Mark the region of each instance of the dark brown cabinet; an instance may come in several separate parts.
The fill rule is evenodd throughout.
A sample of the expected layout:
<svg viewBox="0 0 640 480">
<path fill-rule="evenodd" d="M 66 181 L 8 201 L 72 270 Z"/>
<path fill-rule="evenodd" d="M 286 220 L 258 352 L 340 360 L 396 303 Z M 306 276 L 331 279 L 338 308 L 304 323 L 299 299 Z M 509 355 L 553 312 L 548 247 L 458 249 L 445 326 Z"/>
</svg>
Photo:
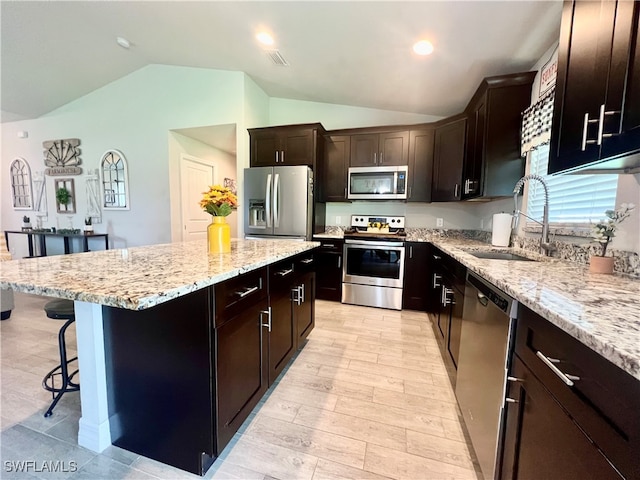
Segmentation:
<svg viewBox="0 0 640 480">
<path fill-rule="evenodd" d="M 555 173 L 587 167 L 595 169 L 619 169 L 640 167 L 640 157 L 629 155 L 640 151 L 640 47 L 638 33 L 640 6 L 639 2 L 623 1 L 569 1 L 564 3 L 558 55 L 558 69 L 549 161 L 549 173 Z"/>
<path fill-rule="evenodd" d="M 315 323 L 315 272 L 307 272 L 299 277 L 294 287 L 295 291 L 293 299 L 293 313 L 296 337 L 296 348 L 300 348 L 302 344 L 314 327 Z"/>
<path fill-rule="evenodd" d="M 343 248 L 344 244 L 343 240 L 339 239 L 321 239 L 321 246 L 314 251 L 314 260 L 316 276 L 316 299 L 335 301 L 340 302 L 342 295 Z"/>
<path fill-rule="evenodd" d="M 465 110 L 468 120 L 466 151 L 461 186 L 463 199 L 469 199 L 481 196 L 487 198 L 507 196 L 511 195 L 515 184 L 524 174 L 524 161 L 520 152 L 520 134 L 522 119 L 522 112 L 531 104 L 531 87 L 537 72 L 524 72 L 515 74 L 488 77 L 483 80 Z"/>
<path fill-rule="evenodd" d="M 640 478 L 640 463 L 636 460 L 640 446 L 640 382 L 583 344 L 521 304 L 518 311 L 514 356 L 507 389 L 506 416 L 503 445 L 501 478 Z"/>
<path fill-rule="evenodd" d="M 269 353 L 268 357 L 269 373 L 269 384 L 273 383 L 295 352 L 296 344 L 296 337 L 293 313 L 293 302 L 295 275 L 295 268 L 293 259 L 289 259 L 275 264 L 269 273 L 269 282 L 271 318 L 269 329 Z"/>
<path fill-rule="evenodd" d="M 317 160 L 322 157 L 322 136 L 325 132 L 320 124 L 307 124 L 303 125 L 295 125 L 249 129 L 251 146 L 250 151 L 250 167 L 269 166 L 306 165 L 315 168 Z"/>
<path fill-rule="evenodd" d="M 319 187 L 321 191 L 320 195 L 321 201 L 328 202 L 340 202 L 347 201 L 347 178 L 349 163 L 351 144 L 351 136 L 347 135 L 325 135 L 324 161 L 321 168 L 322 172 L 322 181 Z"/>
<path fill-rule="evenodd" d="M 444 202 L 461 200 L 462 191 L 461 187 L 465 154 L 465 148 L 467 124 L 467 115 L 460 115 L 437 123 L 435 128 L 433 161 L 432 202 Z"/>
<path fill-rule="evenodd" d="M 391 165 L 399 166 L 408 164 L 409 150 L 409 131 L 395 131 L 394 132 L 368 133 L 355 134 L 351 136 L 351 143 L 350 166 L 355 167 Z"/>
<path fill-rule="evenodd" d="M 410 131 L 409 138 L 408 189 L 407 202 L 431 202 L 431 194 L 433 169 L 434 147 L 435 129 L 429 125 L 423 128 Z"/>
<path fill-rule="evenodd" d="M 402 308 L 411 310 L 426 311 L 427 286 L 424 281 L 424 273 L 428 263 L 429 255 L 429 244 L 422 242 L 405 242 L 405 261 L 404 280 L 402 302 Z"/>
</svg>

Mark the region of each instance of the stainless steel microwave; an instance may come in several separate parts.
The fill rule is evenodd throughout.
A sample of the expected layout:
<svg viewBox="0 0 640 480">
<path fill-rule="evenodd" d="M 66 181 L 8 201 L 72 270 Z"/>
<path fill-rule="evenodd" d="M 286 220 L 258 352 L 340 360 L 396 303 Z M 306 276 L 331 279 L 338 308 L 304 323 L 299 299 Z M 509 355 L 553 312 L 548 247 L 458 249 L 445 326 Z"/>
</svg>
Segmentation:
<svg viewBox="0 0 640 480">
<path fill-rule="evenodd" d="M 357 200 L 376 200 L 407 199 L 407 180 L 408 166 L 386 166 L 364 167 L 350 167 L 348 171 L 348 199 Z"/>
</svg>

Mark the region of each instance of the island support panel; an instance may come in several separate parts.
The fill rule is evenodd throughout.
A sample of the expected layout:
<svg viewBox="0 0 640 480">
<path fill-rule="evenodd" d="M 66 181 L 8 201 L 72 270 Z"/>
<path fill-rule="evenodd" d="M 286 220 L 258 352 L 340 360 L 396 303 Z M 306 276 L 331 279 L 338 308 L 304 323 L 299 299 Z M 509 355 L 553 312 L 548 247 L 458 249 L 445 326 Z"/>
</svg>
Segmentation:
<svg viewBox="0 0 640 480">
<path fill-rule="evenodd" d="M 209 287 L 145 310 L 137 311 L 104 307 L 105 360 L 108 390 L 108 401 L 112 444 L 202 476 L 215 460 L 214 390 L 212 359 L 214 352 L 212 321 L 212 288 Z"/>
</svg>

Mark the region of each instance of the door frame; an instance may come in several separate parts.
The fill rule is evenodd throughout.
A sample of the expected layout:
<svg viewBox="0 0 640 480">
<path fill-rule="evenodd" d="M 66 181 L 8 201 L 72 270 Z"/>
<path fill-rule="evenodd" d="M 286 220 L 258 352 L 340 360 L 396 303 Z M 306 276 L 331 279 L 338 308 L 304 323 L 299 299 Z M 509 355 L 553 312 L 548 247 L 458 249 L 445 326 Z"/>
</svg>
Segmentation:
<svg viewBox="0 0 640 480">
<path fill-rule="evenodd" d="M 212 178 L 213 184 L 216 184 L 216 180 L 217 168 L 214 161 L 205 159 L 184 153 L 180 153 L 179 166 L 179 170 L 180 180 L 179 185 L 180 197 L 180 208 L 181 240 L 185 241 L 185 226 L 186 222 L 184 210 L 183 182 L 184 174 L 183 176 L 185 161 L 186 161 L 211 167 L 212 171 Z"/>
</svg>

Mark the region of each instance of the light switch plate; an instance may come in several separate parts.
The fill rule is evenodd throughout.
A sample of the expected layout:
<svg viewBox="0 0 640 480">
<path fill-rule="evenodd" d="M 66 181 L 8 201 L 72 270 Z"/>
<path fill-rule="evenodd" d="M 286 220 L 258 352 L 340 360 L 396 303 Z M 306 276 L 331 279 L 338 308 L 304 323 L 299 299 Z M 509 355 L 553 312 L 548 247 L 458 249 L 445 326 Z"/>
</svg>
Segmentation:
<svg viewBox="0 0 640 480">
<path fill-rule="evenodd" d="M 444 222 L 443 218 L 437 218 L 436 221 L 436 227 L 443 227 Z"/>
</svg>

